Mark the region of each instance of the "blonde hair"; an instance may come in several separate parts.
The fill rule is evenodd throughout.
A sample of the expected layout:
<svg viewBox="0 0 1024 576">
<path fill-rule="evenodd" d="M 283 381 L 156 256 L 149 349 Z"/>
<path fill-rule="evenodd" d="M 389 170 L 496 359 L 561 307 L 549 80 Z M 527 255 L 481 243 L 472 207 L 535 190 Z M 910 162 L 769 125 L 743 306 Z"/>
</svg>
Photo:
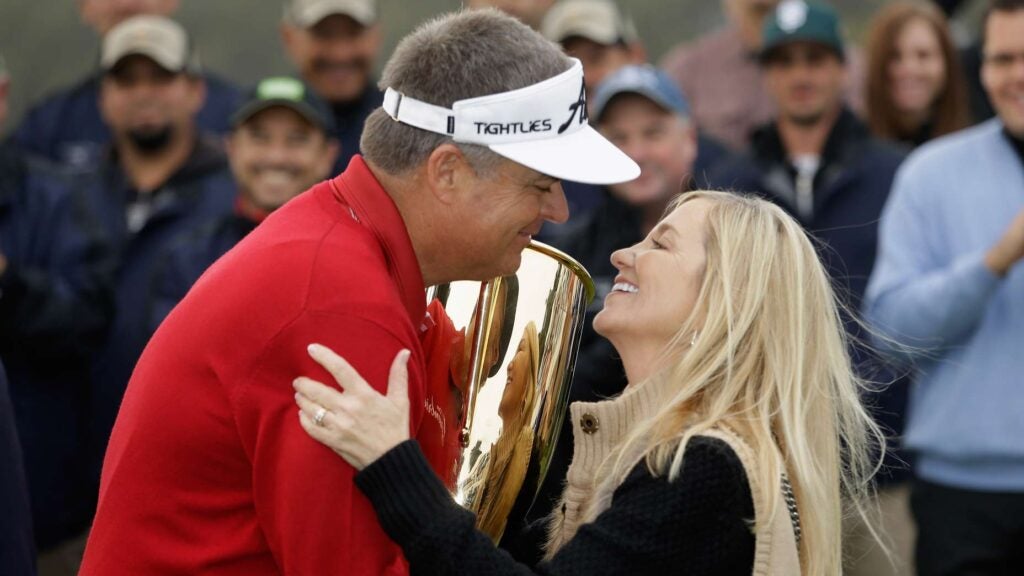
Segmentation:
<svg viewBox="0 0 1024 576">
<path fill-rule="evenodd" d="M 841 527 L 845 504 L 864 518 L 871 477 L 878 468 L 870 456 L 875 443 L 884 444 L 883 435 L 860 403 L 860 382 L 851 367 L 847 341 L 833 288 L 809 238 L 796 222 L 776 206 L 764 200 L 722 192 L 698 191 L 685 194 L 672 201 L 669 211 L 697 198 L 709 201 L 705 242 L 707 265 L 694 311 L 667 347 L 662 358 L 667 366 L 651 378 L 670 378 L 672 391 L 657 415 L 637 426 L 608 461 L 611 473 L 597 482 L 621 482 L 642 456 L 651 472 L 674 480 L 680 476 L 688 440 L 717 426 L 726 426 L 738 433 L 758 457 L 750 485 L 759 487 L 768 516 L 755 518 L 754 530 L 769 525 L 775 514 L 788 513 L 781 496 L 781 474 L 788 473 L 801 515 L 800 561 L 803 575 L 840 575 L 842 562 Z"/>
</svg>

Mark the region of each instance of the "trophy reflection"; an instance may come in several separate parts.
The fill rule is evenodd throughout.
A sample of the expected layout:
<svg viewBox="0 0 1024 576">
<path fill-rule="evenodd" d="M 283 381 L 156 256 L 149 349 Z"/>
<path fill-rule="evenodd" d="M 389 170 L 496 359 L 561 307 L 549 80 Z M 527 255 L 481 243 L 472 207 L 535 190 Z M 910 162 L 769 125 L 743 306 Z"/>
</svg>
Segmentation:
<svg viewBox="0 0 1024 576">
<path fill-rule="evenodd" d="M 498 410 L 502 425 L 498 438 L 493 444 L 485 457 L 478 460 L 475 465 L 484 467 L 477 477 L 482 479 L 479 495 L 482 504 L 478 512 L 478 527 L 497 542 L 503 533 L 509 515 L 525 479 L 533 447 L 534 433 L 530 420 L 536 395 L 539 358 L 539 341 L 535 323 L 528 322 L 516 352 L 508 366 L 506 383 Z"/>
</svg>

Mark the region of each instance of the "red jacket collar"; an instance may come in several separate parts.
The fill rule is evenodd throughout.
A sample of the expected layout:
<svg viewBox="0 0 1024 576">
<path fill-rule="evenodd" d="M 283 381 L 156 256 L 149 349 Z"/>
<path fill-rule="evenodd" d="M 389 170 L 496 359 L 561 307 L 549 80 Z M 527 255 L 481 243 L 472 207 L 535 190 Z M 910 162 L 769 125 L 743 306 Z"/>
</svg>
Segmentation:
<svg viewBox="0 0 1024 576">
<path fill-rule="evenodd" d="M 425 287 L 420 268 L 405 224 L 394 202 L 376 179 L 360 155 L 355 155 L 346 170 L 329 182 L 335 198 L 350 208 L 355 218 L 373 232 L 385 255 L 390 275 L 398 287 L 413 325 L 418 327 L 426 312 Z"/>
</svg>

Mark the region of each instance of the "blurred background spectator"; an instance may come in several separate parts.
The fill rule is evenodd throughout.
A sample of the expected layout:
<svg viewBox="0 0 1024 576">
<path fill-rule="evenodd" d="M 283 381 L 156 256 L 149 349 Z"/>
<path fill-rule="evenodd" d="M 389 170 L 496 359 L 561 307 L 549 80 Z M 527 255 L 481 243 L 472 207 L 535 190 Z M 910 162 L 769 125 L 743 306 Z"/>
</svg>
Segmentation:
<svg viewBox="0 0 1024 576">
<path fill-rule="evenodd" d="M 99 103 L 103 118 L 112 133 L 112 142 L 87 187 L 90 205 L 95 209 L 118 257 L 115 285 L 116 306 L 110 332 L 92 367 L 90 461 L 94 491 L 98 487 L 99 473 L 106 444 L 132 370 L 151 333 L 150 312 L 153 301 L 153 275 L 170 240 L 197 223 L 231 211 L 234 200 L 234 187 L 218 138 L 203 133 L 195 120 L 205 98 L 204 81 L 194 68 L 191 48 L 183 27 L 163 16 L 139 15 L 119 23 L 105 37 L 101 52 L 102 77 Z"/>
<path fill-rule="evenodd" d="M 13 137 L 17 144 L 28 152 L 40 155 L 70 167 L 88 169 L 97 164 L 104 145 L 110 141 L 110 134 L 101 117 L 98 102 L 101 71 L 95 70 L 71 86 L 60 90 L 33 106 L 21 123 Z M 178 9 L 179 0 L 77 0 L 80 18 L 102 39 L 117 24 L 130 17 L 140 14 L 171 15 Z M 208 95 L 196 121 L 206 130 L 221 133 L 227 130 L 226 118 L 237 103 L 238 91 L 233 85 L 217 76 L 204 73 Z M 68 50 L 65 54 L 76 53 Z"/>
<path fill-rule="evenodd" d="M 338 153 L 338 143 L 334 136 L 334 122 L 330 108 L 306 85 L 292 77 L 272 77 L 263 80 L 254 87 L 232 118 L 233 129 L 226 139 L 226 152 L 237 190 L 233 211 L 193 226 L 171 241 L 160 263 L 154 282 L 155 292 L 150 321 L 154 331 L 170 311 L 185 295 L 193 284 L 208 267 L 240 241 L 271 213 L 292 198 L 329 176 Z"/>
<path fill-rule="evenodd" d="M 1024 0 L 996 0 L 984 28 L 982 79 L 998 117 L 974 127 L 925 144 L 911 154 L 897 176 L 890 202 L 882 216 L 878 262 L 867 291 L 866 315 L 883 334 L 910 349 L 879 338 L 878 344 L 914 369 L 916 382 L 909 405 L 905 445 L 916 453 L 911 507 L 919 530 L 916 552 L 917 570 L 921 576 L 953 574 L 1024 574 L 1024 557 L 1019 546 L 1024 529 L 1024 405 L 1020 375 L 1024 367 L 1020 344 L 1024 339 L 1024 151 Z"/>
<path fill-rule="evenodd" d="M 762 48 L 762 22 L 777 4 L 779 0 L 721 0 L 722 8 L 727 17 L 727 24 L 718 30 L 676 46 L 661 60 L 661 65 L 677 82 L 692 103 L 694 119 L 701 130 L 737 151 L 746 150 L 754 129 L 770 120 L 774 112 L 772 101 L 764 88 L 757 56 Z M 847 56 L 849 72 L 843 86 L 854 111 L 862 110 L 863 69 L 859 50 L 850 46 Z"/>
<path fill-rule="evenodd" d="M 625 66 L 645 63 L 646 50 L 629 15 L 622 12 L 613 0 L 561 0 L 552 7 L 543 21 L 542 31 L 548 39 L 560 44 L 568 54 L 581 60 L 584 67 L 586 84 L 592 108 L 595 88 L 607 78 Z M 602 187 L 571 182 L 563 182 L 563 187 L 570 209 L 570 221 L 566 224 L 545 223 L 540 240 L 556 242 L 572 226 L 572 222 L 582 218 L 603 202 Z M 690 162 L 691 173 L 698 183 L 704 183 L 706 176 L 716 164 L 730 153 L 722 144 L 698 131 L 699 152 L 695 161 Z"/>
<path fill-rule="evenodd" d="M 342 145 L 333 172 L 340 173 L 346 168 L 351 157 L 359 152 L 359 142 L 366 117 L 383 102 L 383 94 L 376 85 L 373 76 L 380 49 L 380 30 L 376 0 L 286 0 L 281 33 L 285 48 L 299 74 L 312 89 L 332 107 L 334 119 L 333 130 Z"/>
<path fill-rule="evenodd" d="M 562 0 L 554 5 L 543 20 L 541 31 L 549 39 L 560 44 L 566 53 L 580 60 L 585 70 L 585 83 L 589 97 L 593 96 L 594 89 L 610 74 L 628 64 L 640 64 L 646 62 L 646 52 L 638 36 L 636 28 L 630 17 L 621 11 L 614 1 L 608 0 Z"/>
<path fill-rule="evenodd" d="M 914 147 L 930 139 L 962 129 L 968 125 L 970 118 L 967 95 L 967 83 L 960 66 L 958 54 L 946 18 L 938 8 L 930 4 L 914 1 L 898 1 L 886 6 L 872 20 L 866 45 L 867 55 L 866 112 L 870 128 L 877 137 L 895 141 Z"/>
</svg>

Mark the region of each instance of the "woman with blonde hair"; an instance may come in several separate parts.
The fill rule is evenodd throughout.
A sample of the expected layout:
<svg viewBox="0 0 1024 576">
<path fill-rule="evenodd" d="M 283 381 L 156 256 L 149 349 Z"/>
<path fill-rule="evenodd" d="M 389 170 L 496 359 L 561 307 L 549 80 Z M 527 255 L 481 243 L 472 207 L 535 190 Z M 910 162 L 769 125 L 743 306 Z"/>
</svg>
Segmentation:
<svg viewBox="0 0 1024 576">
<path fill-rule="evenodd" d="M 914 146 L 920 145 L 926 141 L 961 129 L 969 125 L 970 117 L 967 87 L 946 17 L 933 3 L 918 1 L 896 1 L 884 7 L 872 20 L 868 34 L 867 97 L 866 106 L 869 126 L 876 136 Z"/>
<path fill-rule="evenodd" d="M 621 396 L 601 402 L 573 404 L 574 454 L 561 507 L 552 520 L 547 558 L 532 570 L 542 574 L 787 574 L 831 575 L 841 573 L 841 520 L 848 509 L 860 513 L 874 467 L 869 463 L 870 443 L 882 437 L 859 401 L 859 383 L 851 367 L 835 295 L 809 238 L 794 220 L 768 201 L 720 192 L 697 191 L 681 195 L 646 239 L 611 256 L 620 275 L 593 325 L 620 353 L 630 385 Z M 355 481 L 377 510 L 382 526 L 402 548 L 413 570 L 441 574 L 525 574 L 531 571 L 496 549 L 473 525 L 473 515 L 457 507 L 409 438 L 403 355 L 395 359 L 387 397 L 374 392 L 342 358 L 315 344 L 309 353 L 338 380 L 343 392 L 302 377 L 295 382 L 302 428 L 361 471 Z M 312 418 L 321 407 L 328 411 L 318 427 Z"/>
</svg>

